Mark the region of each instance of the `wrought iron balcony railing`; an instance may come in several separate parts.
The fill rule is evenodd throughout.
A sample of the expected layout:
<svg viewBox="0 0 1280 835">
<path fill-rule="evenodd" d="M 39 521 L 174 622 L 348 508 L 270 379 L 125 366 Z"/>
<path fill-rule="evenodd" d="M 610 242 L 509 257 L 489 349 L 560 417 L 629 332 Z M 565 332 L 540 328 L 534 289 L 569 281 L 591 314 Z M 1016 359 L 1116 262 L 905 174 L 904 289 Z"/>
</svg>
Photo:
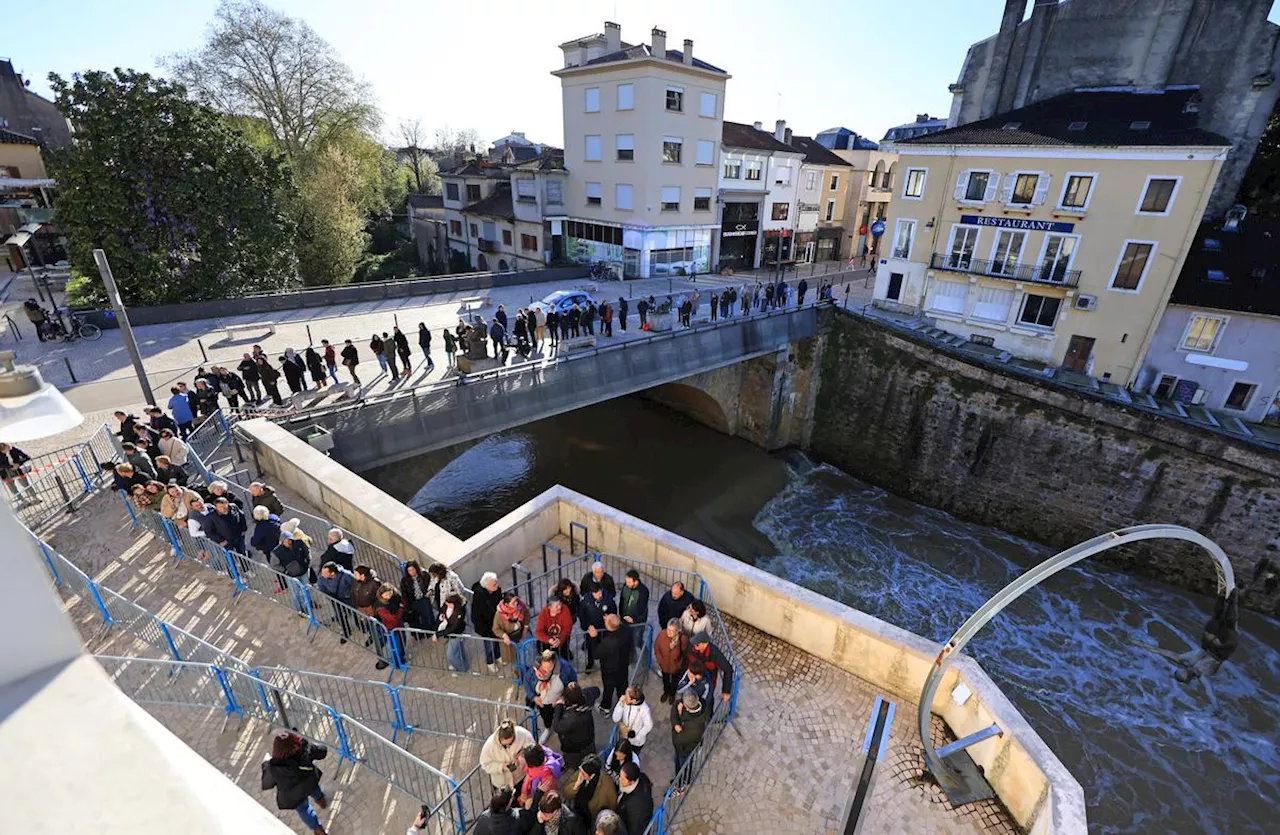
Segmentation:
<svg viewBox="0 0 1280 835">
<path fill-rule="evenodd" d="M 1035 265 L 1017 264 L 1012 261 L 980 259 L 957 254 L 934 253 L 931 258 L 930 268 L 964 273 L 975 274 L 1016 281 L 1077 288 L 1081 275 L 1081 271 L 1065 269 L 1060 265 Z"/>
</svg>

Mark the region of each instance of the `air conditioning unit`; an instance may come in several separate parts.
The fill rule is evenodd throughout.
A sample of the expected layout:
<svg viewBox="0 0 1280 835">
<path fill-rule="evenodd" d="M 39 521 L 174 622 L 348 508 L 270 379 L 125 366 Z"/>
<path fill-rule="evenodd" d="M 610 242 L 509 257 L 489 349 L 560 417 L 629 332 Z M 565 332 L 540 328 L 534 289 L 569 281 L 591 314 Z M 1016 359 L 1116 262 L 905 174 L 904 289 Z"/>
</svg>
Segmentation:
<svg viewBox="0 0 1280 835">
<path fill-rule="evenodd" d="M 1093 295 L 1082 294 L 1077 296 L 1074 305 L 1077 310 L 1093 311 L 1097 309 L 1097 297 Z"/>
</svg>

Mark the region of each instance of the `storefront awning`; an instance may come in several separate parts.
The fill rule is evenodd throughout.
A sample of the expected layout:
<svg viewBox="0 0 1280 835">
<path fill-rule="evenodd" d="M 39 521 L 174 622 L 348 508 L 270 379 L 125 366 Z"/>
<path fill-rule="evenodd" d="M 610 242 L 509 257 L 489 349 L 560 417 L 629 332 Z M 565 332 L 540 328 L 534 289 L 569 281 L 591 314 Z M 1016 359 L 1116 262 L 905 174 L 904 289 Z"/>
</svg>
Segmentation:
<svg viewBox="0 0 1280 835">
<path fill-rule="evenodd" d="M 31 236 L 31 232 L 20 231 L 9 237 L 4 243 L 7 246 L 16 246 L 20 247 L 25 245 L 29 240 Z"/>
</svg>

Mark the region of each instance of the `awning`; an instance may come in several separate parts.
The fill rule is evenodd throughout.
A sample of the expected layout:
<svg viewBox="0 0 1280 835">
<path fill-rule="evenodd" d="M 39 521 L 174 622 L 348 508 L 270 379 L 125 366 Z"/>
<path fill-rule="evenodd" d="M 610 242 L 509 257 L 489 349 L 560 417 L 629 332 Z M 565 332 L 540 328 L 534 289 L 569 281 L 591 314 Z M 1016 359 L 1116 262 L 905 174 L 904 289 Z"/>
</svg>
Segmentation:
<svg viewBox="0 0 1280 835">
<path fill-rule="evenodd" d="M 16 246 L 20 247 L 25 245 L 29 240 L 31 236 L 31 232 L 21 231 L 9 237 L 4 243 L 7 246 Z"/>
</svg>

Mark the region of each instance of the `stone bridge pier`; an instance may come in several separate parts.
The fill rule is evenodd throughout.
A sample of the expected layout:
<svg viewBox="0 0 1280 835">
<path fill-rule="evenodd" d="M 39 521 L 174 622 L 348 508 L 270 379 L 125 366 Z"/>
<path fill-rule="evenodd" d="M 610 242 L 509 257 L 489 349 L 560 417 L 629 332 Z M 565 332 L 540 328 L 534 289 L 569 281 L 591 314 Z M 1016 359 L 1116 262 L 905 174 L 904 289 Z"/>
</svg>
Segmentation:
<svg viewBox="0 0 1280 835">
<path fill-rule="evenodd" d="M 722 433 L 743 438 L 768 451 L 790 446 L 808 448 L 812 429 L 812 420 L 819 381 L 820 359 L 824 338 L 820 335 L 792 343 L 771 354 L 663 384 L 641 392 L 642 396 L 668 407 Z"/>
</svg>

